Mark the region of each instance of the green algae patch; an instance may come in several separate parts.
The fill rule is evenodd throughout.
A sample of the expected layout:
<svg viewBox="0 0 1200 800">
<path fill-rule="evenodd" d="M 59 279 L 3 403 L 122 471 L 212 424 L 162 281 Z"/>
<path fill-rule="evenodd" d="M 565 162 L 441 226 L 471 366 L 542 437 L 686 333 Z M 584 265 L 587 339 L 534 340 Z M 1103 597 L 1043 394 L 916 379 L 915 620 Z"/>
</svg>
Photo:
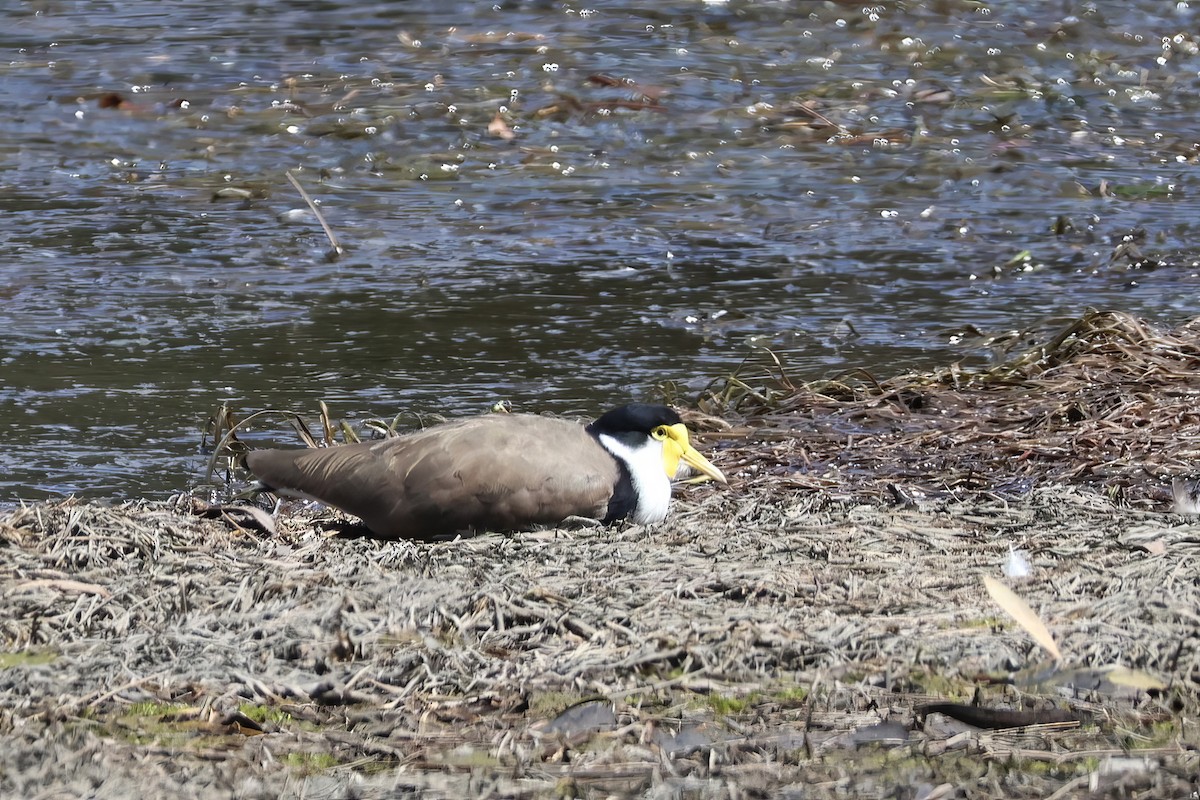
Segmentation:
<svg viewBox="0 0 1200 800">
<path fill-rule="evenodd" d="M 216 747 L 227 747 L 244 739 L 236 727 L 212 722 L 193 709 L 187 707 L 147 702 L 135 704 L 124 713 L 108 720 L 102 728 L 102 734 L 126 743 L 140 746 L 190 750 L 196 752 Z"/>
<path fill-rule="evenodd" d="M 254 722 L 271 724 L 280 727 L 287 727 L 297 723 L 291 714 L 281 709 L 265 705 L 249 703 L 244 703 L 239 706 L 239 712 Z"/>
<path fill-rule="evenodd" d="M 587 700 L 591 696 L 568 691 L 543 691 L 533 693 L 529 699 L 529 714 L 533 717 L 547 718 L 556 716 L 569 708 Z"/>
<path fill-rule="evenodd" d="M 331 753 L 302 751 L 288 753 L 281 758 L 282 762 L 297 772 L 302 775 L 312 775 L 327 771 L 340 765 L 339 759 Z"/>
<path fill-rule="evenodd" d="M 722 715 L 730 715 L 743 713 L 751 706 L 751 701 L 749 697 L 742 698 L 731 696 L 713 693 L 706 696 L 706 701 L 708 706 L 716 713 Z"/>
<path fill-rule="evenodd" d="M 19 651 L 0 653 L 0 669 L 5 669 L 46 665 L 54 663 L 58 659 L 58 655 L 55 651 L 43 650 L 23 650 Z"/>
<path fill-rule="evenodd" d="M 496 769 L 502 764 L 496 757 L 483 748 L 465 747 L 460 747 L 442 754 L 435 760 L 448 767 L 466 769 Z"/>
</svg>

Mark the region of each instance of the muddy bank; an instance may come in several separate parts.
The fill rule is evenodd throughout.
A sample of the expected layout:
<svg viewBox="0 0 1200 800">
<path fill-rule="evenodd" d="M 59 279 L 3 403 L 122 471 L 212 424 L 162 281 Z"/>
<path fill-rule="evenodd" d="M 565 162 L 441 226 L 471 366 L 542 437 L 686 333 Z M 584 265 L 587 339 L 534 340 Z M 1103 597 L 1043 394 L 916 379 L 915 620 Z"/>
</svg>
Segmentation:
<svg viewBox="0 0 1200 800">
<path fill-rule="evenodd" d="M 31 506 L 0 518 L 4 652 L 0 677 L 0 739 L 8 756 L 0 770 L 0 793 L 10 796 L 349 797 L 424 796 L 915 797 L 1186 795 L 1196 772 L 1198 558 L 1200 529 L 1193 518 L 1115 506 L 1099 494 L 1063 487 L 1042 487 L 1019 499 L 950 499 L 904 507 L 825 500 L 752 482 L 732 490 L 690 489 L 667 524 L 593 532 L 550 531 L 431 544 L 330 537 L 308 520 L 285 517 L 274 536 L 194 516 L 188 502 L 118 506 L 73 503 Z M 1069 663 L 1050 676 L 1047 656 L 989 600 L 981 576 L 1000 576 L 1012 547 L 1026 552 L 1033 575 L 1014 585 L 1050 626 Z M 1043 725 L 998 731 L 974 727 L 926 707 L 940 701 L 972 703 Z M 1149 693 L 1091 669 L 1117 664 L 1142 670 L 1168 685 Z"/>
</svg>

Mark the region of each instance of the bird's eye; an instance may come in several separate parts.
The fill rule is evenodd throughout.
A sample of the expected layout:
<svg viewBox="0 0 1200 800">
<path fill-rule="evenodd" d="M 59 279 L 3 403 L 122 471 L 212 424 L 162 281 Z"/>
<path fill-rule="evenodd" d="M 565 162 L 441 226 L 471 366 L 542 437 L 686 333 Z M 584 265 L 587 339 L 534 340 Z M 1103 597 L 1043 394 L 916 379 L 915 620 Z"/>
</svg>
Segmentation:
<svg viewBox="0 0 1200 800">
<path fill-rule="evenodd" d="M 658 426 L 651 431 L 652 437 L 658 440 L 665 440 L 668 436 L 667 429 L 663 426 Z"/>
</svg>

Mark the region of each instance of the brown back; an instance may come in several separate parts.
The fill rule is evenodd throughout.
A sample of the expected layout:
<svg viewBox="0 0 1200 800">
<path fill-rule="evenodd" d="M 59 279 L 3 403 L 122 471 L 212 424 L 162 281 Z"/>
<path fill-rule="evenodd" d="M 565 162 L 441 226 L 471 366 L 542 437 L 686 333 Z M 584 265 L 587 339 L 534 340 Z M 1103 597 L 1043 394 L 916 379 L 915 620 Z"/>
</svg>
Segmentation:
<svg viewBox="0 0 1200 800">
<path fill-rule="evenodd" d="M 537 524 L 553 524 L 573 515 L 602 519 L 620 471 L 614 459 L 579 424 L 539 416 L 494 414 L 451 422 L 393 439 L 309 450 L 258 450 L 247 455 L 247 466 L 265 485 L 285 493 L 297 493 L 313 497 L 362 518 L 375 534 L 391 538 L 422 538 L 469 530 L 514 530 Z"/>
</svg>

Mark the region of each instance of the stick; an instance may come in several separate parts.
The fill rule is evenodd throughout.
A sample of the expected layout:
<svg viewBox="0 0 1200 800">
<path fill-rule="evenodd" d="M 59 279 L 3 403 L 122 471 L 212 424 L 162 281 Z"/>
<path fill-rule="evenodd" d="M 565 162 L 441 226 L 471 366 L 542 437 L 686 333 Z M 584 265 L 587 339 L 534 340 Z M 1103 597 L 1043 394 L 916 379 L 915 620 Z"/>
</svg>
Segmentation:
<svg viewBox="0 0 1200 800">
<path fill-rule="evenodd" d="M 331 228 L 317 205 L 299 182 L 293 175 L 290 170 L 285 170 L 285 176 L 302 197 L 320 224 L 331 245 L 329 253 L 331 259 L 340 256 L 344 251 Z"/>
</svg>

